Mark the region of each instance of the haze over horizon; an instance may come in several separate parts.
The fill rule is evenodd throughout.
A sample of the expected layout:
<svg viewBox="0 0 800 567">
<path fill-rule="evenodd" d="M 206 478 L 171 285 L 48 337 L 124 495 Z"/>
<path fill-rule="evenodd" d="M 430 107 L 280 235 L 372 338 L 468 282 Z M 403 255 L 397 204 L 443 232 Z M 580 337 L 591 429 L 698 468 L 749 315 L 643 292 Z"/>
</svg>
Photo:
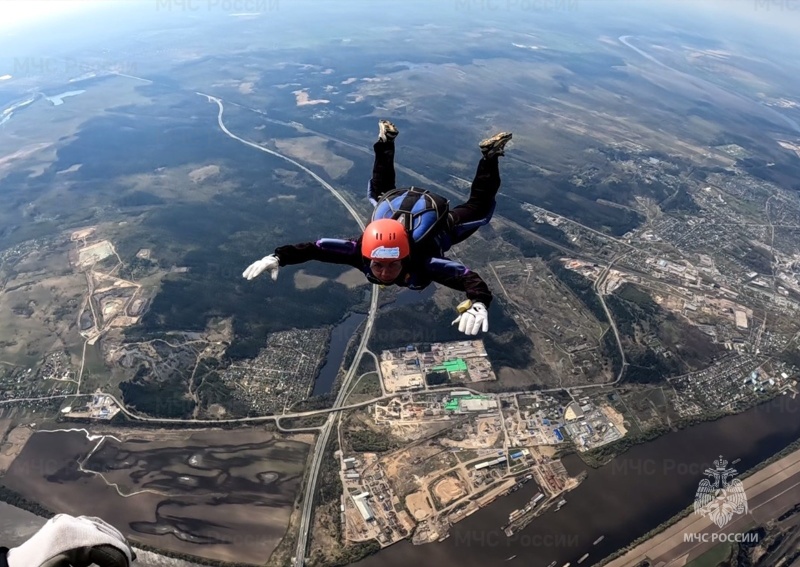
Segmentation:
<svg viewBox="0 0 800 567">
<path fill-rule="evenodd" d="M 211 560 L 272 559 L 271 567 L 302 563 L 392 567 L 433 564 L 485 567 L 507 560 L 536 567 L 613 554 L 686 508 L 700 480 L 686 475 L 620 477 L 630 458 L 690 464 L 699 472 L 724 449 L 750 468 L 789 447 L 796 437 L 800 368 L 800 65 L 795 0 L 444 0 L 124 0 L 123 2 L 0 3 L 0 195 L 0 442 L 2 482 L 36 506 L 104 516 L 141 544 Z M 399 127 L 395 158 L 398 186 L 423 186 L 458 204 L 468 200 L 482 140 L 501 131 L 514 132 L 500 164 L 502 180 L 490 223 L 444 254 L 486 289 L 488 329 L 469 342 L 452 322 L 469 286 L 455 277 L 419 290 L 369 284 L 370 262 L 355 254 L 344 263 L 311 261 L 281 266 L 279 277 L 243 278 L 246 268 L 279 249 L 304 254 L 321 238 L 355 239 L 374 211 L 365 195 L 380 118 Z M 568 508 L 523 520 L 510 518 L 541 490 L 541 507 L 555 504 L 571 489 Z M 52 431 L 74 425 L 108 437 L 101 448 L 80 432 Z M 373 524 L 351 495 L 372 493 Z M 479 493 L 496 499 L 469 515 Z M 760 409 L 769 398 L 792 401 L 770 411 Z M 32 470 L 47 457 L 57 462 L 56 471 Z M 528 545 L 561 537 L 570 545 Z M 244 535 L 239 558 L 230 534 Z"/>
</svg>

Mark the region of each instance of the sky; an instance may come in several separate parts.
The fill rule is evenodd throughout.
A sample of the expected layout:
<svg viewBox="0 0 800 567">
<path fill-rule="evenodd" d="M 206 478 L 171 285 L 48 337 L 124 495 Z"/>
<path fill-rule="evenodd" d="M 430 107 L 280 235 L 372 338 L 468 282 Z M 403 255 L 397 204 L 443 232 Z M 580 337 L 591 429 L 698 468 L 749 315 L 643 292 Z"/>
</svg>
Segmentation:
<svg viewBox="0 0 800 567">
<path fill-rule="evenodd" d="M 619 0 L 610 2 L 601 0 L 561 0 L 561 3 L 572 1 L 577 7 L 595 4 L 610 5 L 617 4 L 620 10 L 628 10 L 637 4 L 655 6 L 677 10 L 694 10 L 741 17 L 761 25 L 782 27 L 800 23 L 800 0 Z M 126 3 L 119 0 L 1 0 L 0 5 L 0 29 L 19 26 L 101 6 L 108 7 L 114 3 Z M 214 0 L 183 0 L 198 5 L 211 4 L 221 8 L 226 4 L 232 7 L 239 5 L 258 4 L 254 1 L 242 0 L 229 0 L 225 2 Z M 482 0 L 486 6 L 523 6 L 523 0 Z M 481 0 L 440 0 L 440 5 L 456 7 L 470 2 L 476 5 L 481 4 Z M 525 0 L 529 4 L 559 6 L 559 0 Z M 139 0 L 140 6 L 156 8 L 159 0 Z M 359 4 L 353 0 L 327 0 L 344 7 L 348 4 Z M 290 3 L 295 0 L 277 0 L 278 5 L 283 2 Z M 181 5 L 181 0 L 176 0 L 176 4 Z"/>
<path fill-rule="evenodd" d="M 718 15 L 730 16 L 748 22 L 751 26 L 764 28 L 765 32 L 771 29 L 789 32 L 796 37 L 797 31 L 800 26 L 800 0 L 693 0 L 694 4 L 693 9 L 708 15 Z M 682 0 L 672 0 L 675 4 L 682 3 Z"/>
<path fill-rule="evenodd" d="M 467 4 L 506 7 L 510 10 L 525 4 L 540 6 L 557 6 L 570 2 L 578 7 L 601 6 L 608 10 L 628 11 L 637 5 L 660 8 L 671 11 L 695 11 L 724 18 L 729 17 L 745 19 L 756 25 L 796 30 L 800 24 L 800 0 L 604 0 L 438 0 L 439 8 L 463 6 Z M 54 19 L 69 14 L 75 14 L 102 6 L 107 8 L 116 4 L 126 4 L 125 0 L 1 0 L 0 5 L 0 31 L 25 25 Z M 188 2 L 200 6 L 212 5 L 221 9 L 226 5 L 233 7 L 259 4 L 254 0 L 173 0 L 176 5 Z M 143 8 L 156 9 L 159 2 L 167 2 L 171 0 L 139 0 L 138 4 Z M 356 0 L 326 0 L 344 8 L 349 4 L 361 4 Z M 294 0 L 273 0 L 278 5 L 286 3 L 282 8 L 287 8 Z"/>
<path fill-rule="evenodd" d="M 619 18 L 636 32 L 647 33 L 647 22 L 657 21 L 717 38 L 726 38 L 772 51 L 794 53 L 794 48 L 800 47 L 800 0 L 433 0 L 316 0 L 312 2 L 295 0 L 0 0 L 0 43 L 6 52 L 11 48 L 28 50 L 49 40 L 62 41 L 68 35 L 74 36 L 76 42 L 86 43 L 108 34 L 120 33 L 132 25 L 133 10 L 141 24 L 190 21 L 196 17 L 218 17 L 222 14 L 265 5 L 277 8 L 275 17 L 291 24 L 311 13 L 326 18 L 335 15 L 341 16 L 333 27 L 346 26 L 352 13 L 383 18 L 393 8 L 403 6 L 404 15 L 445 25 L 488 17 L 501 19 L 512 18 L 516 23 L 531 18 L 555 23 L 613 21 Z M 68 23 L 57 32 L 58 38 L 31 33 L 40 25 Z M 327 10 L 319 9 L 323 1 Z"/>
<path fill-rule="evenodd" d="M 0 4 L 0 32 L 9 29 L 17 29 L 22 26 L 43 22 L 68 14 L 75 14 L 85 10 L 90 10 L 106 2 L 99 0 L 3 0 Z"/>
</svg>

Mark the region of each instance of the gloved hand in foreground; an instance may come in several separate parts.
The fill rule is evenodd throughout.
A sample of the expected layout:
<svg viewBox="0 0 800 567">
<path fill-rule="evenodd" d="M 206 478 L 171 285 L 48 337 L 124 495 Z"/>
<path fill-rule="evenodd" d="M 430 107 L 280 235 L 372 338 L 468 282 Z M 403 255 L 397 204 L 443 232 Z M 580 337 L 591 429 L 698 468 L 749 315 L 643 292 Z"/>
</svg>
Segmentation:
<svg viewBox="0 0 800 567">
<path fill-rule="evenodd" d="M 486 307 L 483 303 L 478 302 L 474 303 L 469 302 L 470 307 L 461 313 L 451 324 L 459 323 L 458 330 L 469 335 L 477 335 L 480 330 L 484 332 L 488 332 L 488 315 Z"/>
<path fill-rule="evenodd" d="M 277 279 L 279 268 L 279 260 L 274 254 L 265 257 L 255 262 L 246 268 L 242 275 L 248 280 L 251 280 L 259 275 L 266 270 L 269 271 L 273 280 Z"/>
<path fill-rule="evenodd" d="M 10 549 L 6 558 L 9 567 L 89 567 L 93 565 L 100 567 L 129 567 L 135 558 L 133 551 L 122 534 L 112 526 L 98 518 L 82 516 L 76 517 L 65 514 L 58 514 L 52 518 L 37 532 L 22 545 Z"/>
</svg>

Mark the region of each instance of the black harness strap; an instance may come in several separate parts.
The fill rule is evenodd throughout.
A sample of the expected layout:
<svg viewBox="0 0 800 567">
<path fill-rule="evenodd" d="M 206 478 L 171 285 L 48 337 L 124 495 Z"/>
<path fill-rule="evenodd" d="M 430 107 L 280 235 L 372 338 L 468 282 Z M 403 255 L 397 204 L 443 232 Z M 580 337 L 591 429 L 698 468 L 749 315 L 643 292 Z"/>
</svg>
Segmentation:
<svg viewBox="0 0 800 567">
<path fill-rule="evenodd" d="M 409 233 L 413 230 L 413 215 L 410 213 L 413 207 L 419 199 L 424 197 L 413 185 L 407 192 L 402 201 L 398 210 L 393 217 L 396 219 L 400 216 L 405 216 L 403 221 L 406 229 Z"/>
</svg>

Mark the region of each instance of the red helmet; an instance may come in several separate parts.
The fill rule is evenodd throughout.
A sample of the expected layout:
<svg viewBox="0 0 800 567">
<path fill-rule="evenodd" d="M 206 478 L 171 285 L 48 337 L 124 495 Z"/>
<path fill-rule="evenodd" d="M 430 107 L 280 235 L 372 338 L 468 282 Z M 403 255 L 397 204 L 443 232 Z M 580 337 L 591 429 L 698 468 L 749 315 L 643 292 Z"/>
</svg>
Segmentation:
<svg viewBox="0 0 800 567">
<path fill-rule="evenodd" d="M 404 225 L 397 220 L 385 218 L 373 221 L 366 228 L 363 235 L 361 247 L 362 255 L 367 258 L 377 260 L 393 260 L 402 259 L 408 256 L 410 251 L 410 245 Z"/>
</svg>

